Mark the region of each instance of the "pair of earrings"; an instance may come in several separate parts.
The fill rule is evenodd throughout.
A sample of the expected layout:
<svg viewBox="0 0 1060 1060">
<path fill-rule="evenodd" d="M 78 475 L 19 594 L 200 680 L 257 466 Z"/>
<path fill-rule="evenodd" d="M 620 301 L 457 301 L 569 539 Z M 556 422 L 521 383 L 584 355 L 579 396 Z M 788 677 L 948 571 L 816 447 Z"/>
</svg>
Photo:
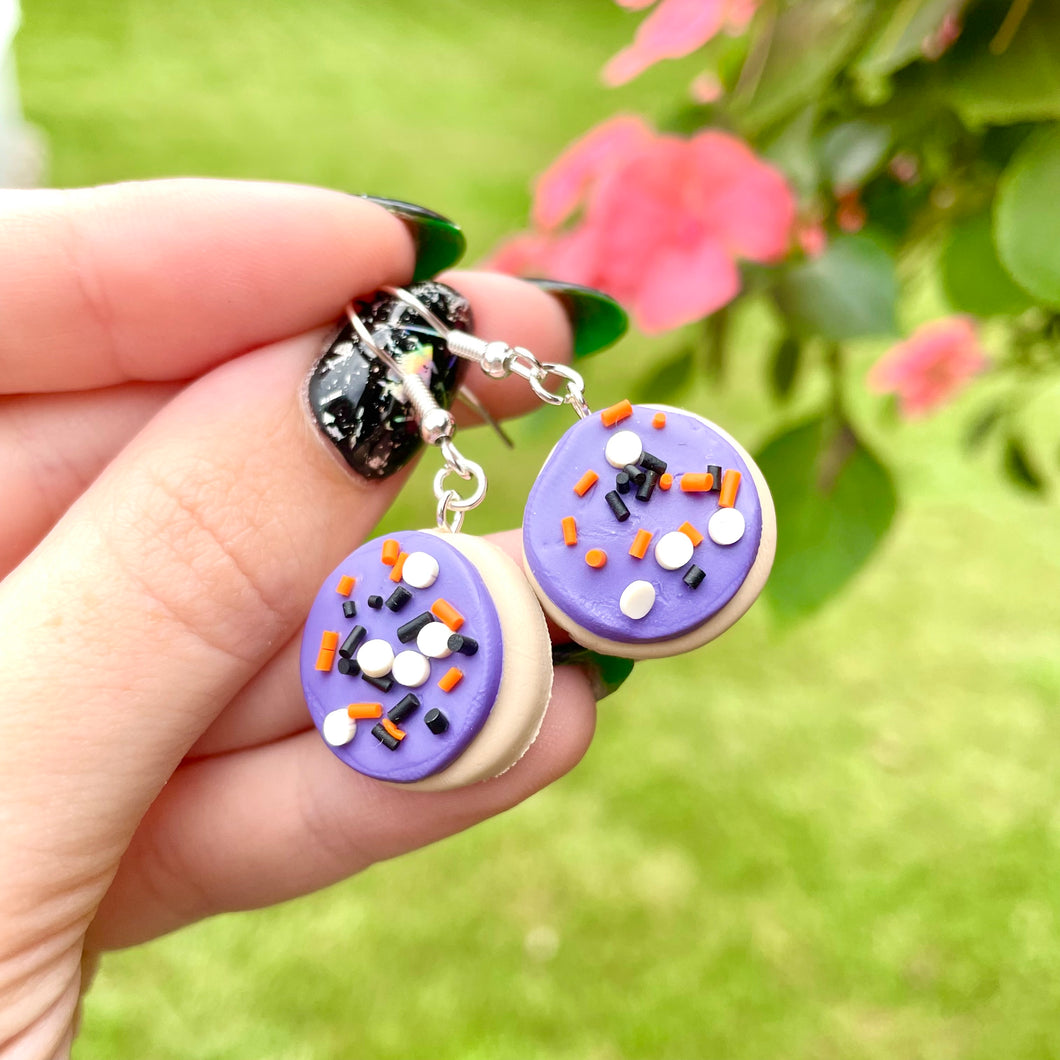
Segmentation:
<svg viewBox="0 0 1060 1060">
<path fill-rule="evenodd" d="M 397 533 L 365 543 L 335 568 L 316 597 L 305 627 L 300 660 L 304 696 L 315 724 L 334 753 L 354 770 L 382 780 L 434 791 L 453 788 L 501 774 L 526 752 L 541 725 L 552 687 L 552 657 L 545 614 L 581 645 L 604 654 L 640 659 L 688 652 L 718 635 L 746 611 L 765 583 L 775 552 L 776 520 L 767 485 L 751 457 L 729 434 L 696 414 L 671 407 L 618 402 L 594 414 L 586 403 L 582 377 L 567 366 L 539 362 L 528 350 L 475 337 L 466 300 L 440 283 L 428 282 L 407 289 L 391 288 L 347 309 L 348 321 L 328 344 L 307 385 L 316 421 L 346 461 L 367 475 L 389 473 L 426 442 L 439 448 L 444 464 L 434 477 L 438 527 Z M 523 518 L 524 570 L 493 545 L 461 532 L 464 516 L 485 499 L 487 480 L 483 469 L 458 451 L 450 411 L 465 362 L 475 363 L 491 378 L 521 377 L 544 404 L 571 407 L 578 417 L 550 453 L 530 490 Z"/>
</svg>

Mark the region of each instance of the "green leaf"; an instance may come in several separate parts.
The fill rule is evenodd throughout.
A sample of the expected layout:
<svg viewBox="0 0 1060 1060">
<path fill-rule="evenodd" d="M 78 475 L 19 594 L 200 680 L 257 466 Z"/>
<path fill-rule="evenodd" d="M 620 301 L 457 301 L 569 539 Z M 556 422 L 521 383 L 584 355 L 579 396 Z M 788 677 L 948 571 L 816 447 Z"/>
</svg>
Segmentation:
<svg viewBox="0 0 1060 1060">
<path fill-rule="evenodd" d="M 996 5 L 985 5 L 971 15 L 955 48 L 938 64 L 941 91 L 967 125 L 974 126 L 1060 119 L 1060 5 L 1053 0 L 1038 0 L 1030 5 L 1015 34 L 1003 51 L 999 51 L 998 29 L 1001 24 Z"/>
<path fill-rule="evenodd" d="M 822 166 L 833 187 L 840 193 L 861 187 L 869 177 L 877 172 L 885 160 L 891 141 L 891 132 L 887 127 L 864 121 L 852 121 L 837 125 L 826 134 L 821 143 L 820 154 Z"/>
<path fill-rule="evenodd" d="M 970 452 L 980 449 L 1002 420 L 1004 413 L 1004 406 L 999 402 L 987 406 L 969 425 L 963 441 L 965 449 Z"/>
<path fill-rule="evenodd" d="M 818 161 L 813 148 L 813 134 L 817 116 L 817 107 L 813 103 L 792 116 L 760 150 L 761 156 L 771 162 L 783 172 L 800 198 L 810 198 L 817 190 L 820 180 Z"/>
<path fill-rule="evenodd" d="M 875 4 L 864 0 L 815 0 L 784 7 L 778 14 L 776 5 L 762 5 L 751 32 L 754 40 L 731 101 L 743 135 L 752 135 L 781 120 L 823 93 L 848 57 L 858 46 L 874 14 Z"/>
<path fill-rule="evenodd" d="M 1010 437 L 1006 442 L 1003 458 L 1003 468 L 1010 481 L 1017 486 L 1030 492 L 1041 493 L 1045 488 L 1044 480 L 1031 461 L 1023 443 L 1015 437 Z"/>
<path fill-rule="evenodd" d="M 853 66 L 858 75 L 871 78 L 889 75 L 911 62 L 922 57 L 923 42 L 935 32 L 949 13 L 959 17 L 968 0 L 899 0 L 888 18 L 884 19 L 878 31 Z"/>
<path fill-rule="evenodd" d="M 1060 239 L 1058 235 L 1057 211 L 1060 194 L 1060 128 L 1052 127 L 1024 144 L 1003 174 L 995 201 L 994 232 L 1000 260 L 1015 280 L 1038 300 L 1053 306 L 1060 306 Z"/>
<path fill-rule="evenodd" d="M 801 352 L 801 345 L 794 337 L 786 336 L 775 346 L 770 365 L 770 381 L 773 392 L 781 401 L 790 397 L 798 374 Z"/>
<path fill-rule="evenodd" d="M 795 331 L 805 337 L 818 336 L 837 341 L 866 336 L 895 334 L 897 330 L 896 316 L 897 284 L 893 256 L 868 234 L 861 234 L 834 237 L 822 255 L 789 268 L 780 275 L 774 290 L 777 305 Z"/>
<path fill-rule="evenodd" d="M 989 215 L 985 213 L 960 222 L 953 228 L 940 260 L 941 280 L 948 301 L 953 310 L 982 316 L 1018 314 L 1033 305 L 1030 295 L 1015 283 L 998 260 Z"/>
<path fill-rule="evenodd" d="M 775 565 L 764 595 L 780 618 L 794 619 L 811 613 L 839 591 L 862 568 L 884 537 L 896 512 L 897 498 L 890 472 L 857 437 L 849 426 L 829 417 L 819 417 L 788 430 L 768 442 L 756 458 L 770 486 L 777 509 L 778 541 Z"/>
<path fill-rule="evenodd" d="M 685 349 L 675 357 L 654 369 L 637 382 L 634 387 L 635 399 L 638 403 L 668 402 L 689 384 L 693 376 L 695 361 L 694 352 L 690 349 Z"/>
</svg>

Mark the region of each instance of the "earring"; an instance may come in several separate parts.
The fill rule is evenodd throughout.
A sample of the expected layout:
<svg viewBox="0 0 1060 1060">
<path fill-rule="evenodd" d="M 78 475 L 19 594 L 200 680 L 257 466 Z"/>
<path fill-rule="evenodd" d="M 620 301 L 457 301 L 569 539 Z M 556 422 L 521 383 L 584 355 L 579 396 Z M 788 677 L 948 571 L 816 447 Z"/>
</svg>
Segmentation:
<svg viewBox="0 0 1060 1060">
<path fill-rule="evenodd" d="M 350 554 L 332 571 L 316 596 L 304 629 L 300 658 L 303 692 L 314 723 L 335 755 L 357 771 L 380 780 L 426 790 L 445 790 L 502 774 L 522 756 L 536 737 L 550 697 L 553 673 L 550 641 L 544 616 L 522 571 L 506 554 L 485 541 L 460 532 L 465 513 L 481 504 L 488 488 L 484 469 L 458 452 L 453 417 L 445 407 L 459 382 L 456 360 L 446 341 L 453 317 L 469 321 L 454 292 L 434 282 L 416 286 L 415 293 L 391 287 L 347 311 L 348 322 L 330 342 L 309 381 L 307 396 L 318 423 L 351 466 L 385 472 L 408 460 L 421 441 L 439 448 L 444 464 L 434 478 L 438 527 L 430 530 L 403 531 L 369 541 Z M 366 388 L 374 388 L 367 418 L 360 397 Z M 466 497 L 457 492 L 455 481 L 470 483 Z"/>
</svg>

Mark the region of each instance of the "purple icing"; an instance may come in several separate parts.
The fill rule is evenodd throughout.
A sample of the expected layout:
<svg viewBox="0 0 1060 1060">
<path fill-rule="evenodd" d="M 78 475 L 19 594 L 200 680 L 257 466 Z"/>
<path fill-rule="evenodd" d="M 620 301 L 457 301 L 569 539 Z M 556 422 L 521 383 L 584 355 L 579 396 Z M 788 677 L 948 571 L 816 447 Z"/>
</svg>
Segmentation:
<svg viewBox="0 0 1060 1060">
<path fill-rule="evenodd" d="M 412 691 L 422 702 L 418 710 L 398 725 L 408 735 L 391 751 L 371 734 L 377 720 L 359 720 L 353 740 L 344 746 L 329 747 L 343 762 L 362 773 L 383 780 L 408 783 L 428 777 L 450 765 L 478 733 L 492 709 L 500 683 L 503 653 L 498 615 L 480 574 L 465 556 L 440 537 L 420 531 L 405 531 L 386 536 L 397 540 L 403 552 L 426 551 L 439 562 L 440 572 L 432 587 L 419 590 L 402 582 L 414 597 L 398 612 L 367 607 L 369 595 L 390 596 L 396 586 L 390 579 L 392 568 L 381 563 L 382 537 L 365 543 L 335 568 L 318 593 L 305 626 L 300 659 L 302 686 L 313 722 L 320 730 L 325 715 L 352 702 L 380 702 L 385 713 Z M 479 650 L 472 656 L 455 653 L 444 659 L 431 659 L 431 677 L 416 689 L 395 683 L 389 693 L 380 692 L 361 677 L 341 674 L 337 669 L 338 653 L 330 672 L 315 669 L 323 632 L 336 631 L 341 643 L 356 624 L 367 628 L 365 640 L 386 639 L 396 653 L 416 648 L 415 640 L 402 644 L 397 637 L 397 629 L 429 608 L 440 597 L 452 604 L 466 619 L 459 633 L 477 640 Z M 346 598 L 335 590 L 343 574 L 357 579 L 349 598 L 356 602 L 357 616 L 346 618 L 342 606 Z M 423 718 L 432 707 L 442 710 L 450 723 L 447 731 L 436 735 L 427 728 Z M 437 683 L 453 665 L 462 670 L 465 676 L 450 693 L 444 693 Z"/>
<path fill-rule="evenodd" d="M 578 422 L 564 434 L 546 461 L 527 499 L 522 537 L 529 568 L 550 599 L 579 625 L 602 637 L 623 643 L 668 640 L 697 628 L 729 602 L 744 581 L 757 556 L 762 530 L 762 513 L 758 494 L 746 462 L 734 446 L 706 421 L 687 412 L 662 406 L 633 406 L 633 415 L 608 428 L 597 413 Z M 604 455 L 607 440 L 620 429 L 638 433 L 646 451 L 665 462 L 675 481 L 668 492 L 657 488 L 649 501 L 637 501 L 634 488 L 622 497 L 631 517 L 619 523 L 604 498 L 614 488 L 618 469 L 610 465 Z M 718 508 L 718 492 L 682 493 L 678 484 L 683 472 L 705 472 L 709 463 L 739 471 L 742 477 L 735 506 L 746 520 L 743 538 L 728 547 L 713 543 L 707 532 L 708 519 Z M 661 535 L 678 529 L 687 520 L 705 539 L 695 547 L 690 563 L 677 570 L 664 570 L 653 555 Z M 650 582 L 656 590 L 655 604 L 640 620 L 628 618 L 618 608 L 623 589 L 636 579 Z M 638 528 L 651 532 L 653 537 L 643 560 L 628 554 Z M 599 481 L 581 498 L 572 487 L 589 468 L 599 474 Z M 578 544 L 565 546 L 560 522 L 564 516 L 576 518 Z M 601 569 L 590 568 L 583 557 L 591 547 L 606 551 L 607 564 Z M 695 563 L 707 574 L 697 589 L 684 583 L 683 575 Z M 658 430 L 651 425 L 655 412 L 666 411 L 666 425 Z"/>
</svg>

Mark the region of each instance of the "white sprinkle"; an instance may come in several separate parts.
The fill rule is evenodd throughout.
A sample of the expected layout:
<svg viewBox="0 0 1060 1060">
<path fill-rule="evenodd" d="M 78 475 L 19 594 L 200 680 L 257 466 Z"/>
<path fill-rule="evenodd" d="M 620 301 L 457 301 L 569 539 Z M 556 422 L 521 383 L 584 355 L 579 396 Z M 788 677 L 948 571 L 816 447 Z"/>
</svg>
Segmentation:
<svg viewBox="0 0 1060 1060">
<path fill-rule="evenodd" d="M 390 670 L 394 661 L 394 653 L 392 647 L 387 641 L 380 639 L 374 639 L 365 642 L 357 652 L 356 660 L 365 675 L 378 678 L 386 675 Z"/>
<path fill-rule="evenodd" d="M 393 662 L 392 675 L 397 683 L 410 688 L 415 688 L 424 684 L 430 676 L 430 661 L 418 651 L 406 650 L 398 653 Z"/>
<path fill-rule="evenodd" d="M 628 464 L 637 464 L 643 454 L 643 446 L 640 438 L 635 432 L 628 430 L 622 430 L 610 435 L 605 447 L 605 458 L 613 467 L 622 468 Z"/>
<path fill-rule="evenodd" d="M 745 520 L 742 514 L 735 508 L 719 508 L 711 517 L 708 523 L 708 534 L 713 541 L 720 545 L 732 545 L 741 539 L 745 530 Z"/>
<path fill-rule="evenodd" d="M 416 589 L 424 589 L 432 586 L 439 574 L 439 565 L 437 560 L 427 552 L 415 551 L 408 555 L 403 566 L 402 577 L 405 582 Z"/>
<path fill-rule="evenodd" d="M 420 652 L 431 658 L 444 659 L 451 655 L 451 651 L 448 646 L 448 640 L 452 634 L 450 629 L 443 623 L 436 620 L 424 626 L 417 635 L 417 646 Z"/>
<path fill-rule="evenodd" d="M 356 721 L 350 718 L 346 708 L 341 708 L 328 713 L 323 720 L 322 727 L 322 734 L 325 741 L 331 746 L 343 746 L 347 744 L 353 739 L 356 729 Z"/>
<path fill-rule="evenodd" d="M 622 592 L 619 604 L 621 612 L 626 616 L 632 619 L 639 620 L 646 616 L 654 605 L 656 594 L 654 586 L 649 582 L 642 580 L 637 580 L 630 583 Z"/>
<path fill-rule="evenodd" d="M 656 544 L 654 552 L 655 558 L 661 567 L 667 570 L 676 570 L 682 567 L 692 559 L 694 545 L 691 539 L 683 532 L 678 530 L 669 532 L 663 535 Z"/>
</svg>

